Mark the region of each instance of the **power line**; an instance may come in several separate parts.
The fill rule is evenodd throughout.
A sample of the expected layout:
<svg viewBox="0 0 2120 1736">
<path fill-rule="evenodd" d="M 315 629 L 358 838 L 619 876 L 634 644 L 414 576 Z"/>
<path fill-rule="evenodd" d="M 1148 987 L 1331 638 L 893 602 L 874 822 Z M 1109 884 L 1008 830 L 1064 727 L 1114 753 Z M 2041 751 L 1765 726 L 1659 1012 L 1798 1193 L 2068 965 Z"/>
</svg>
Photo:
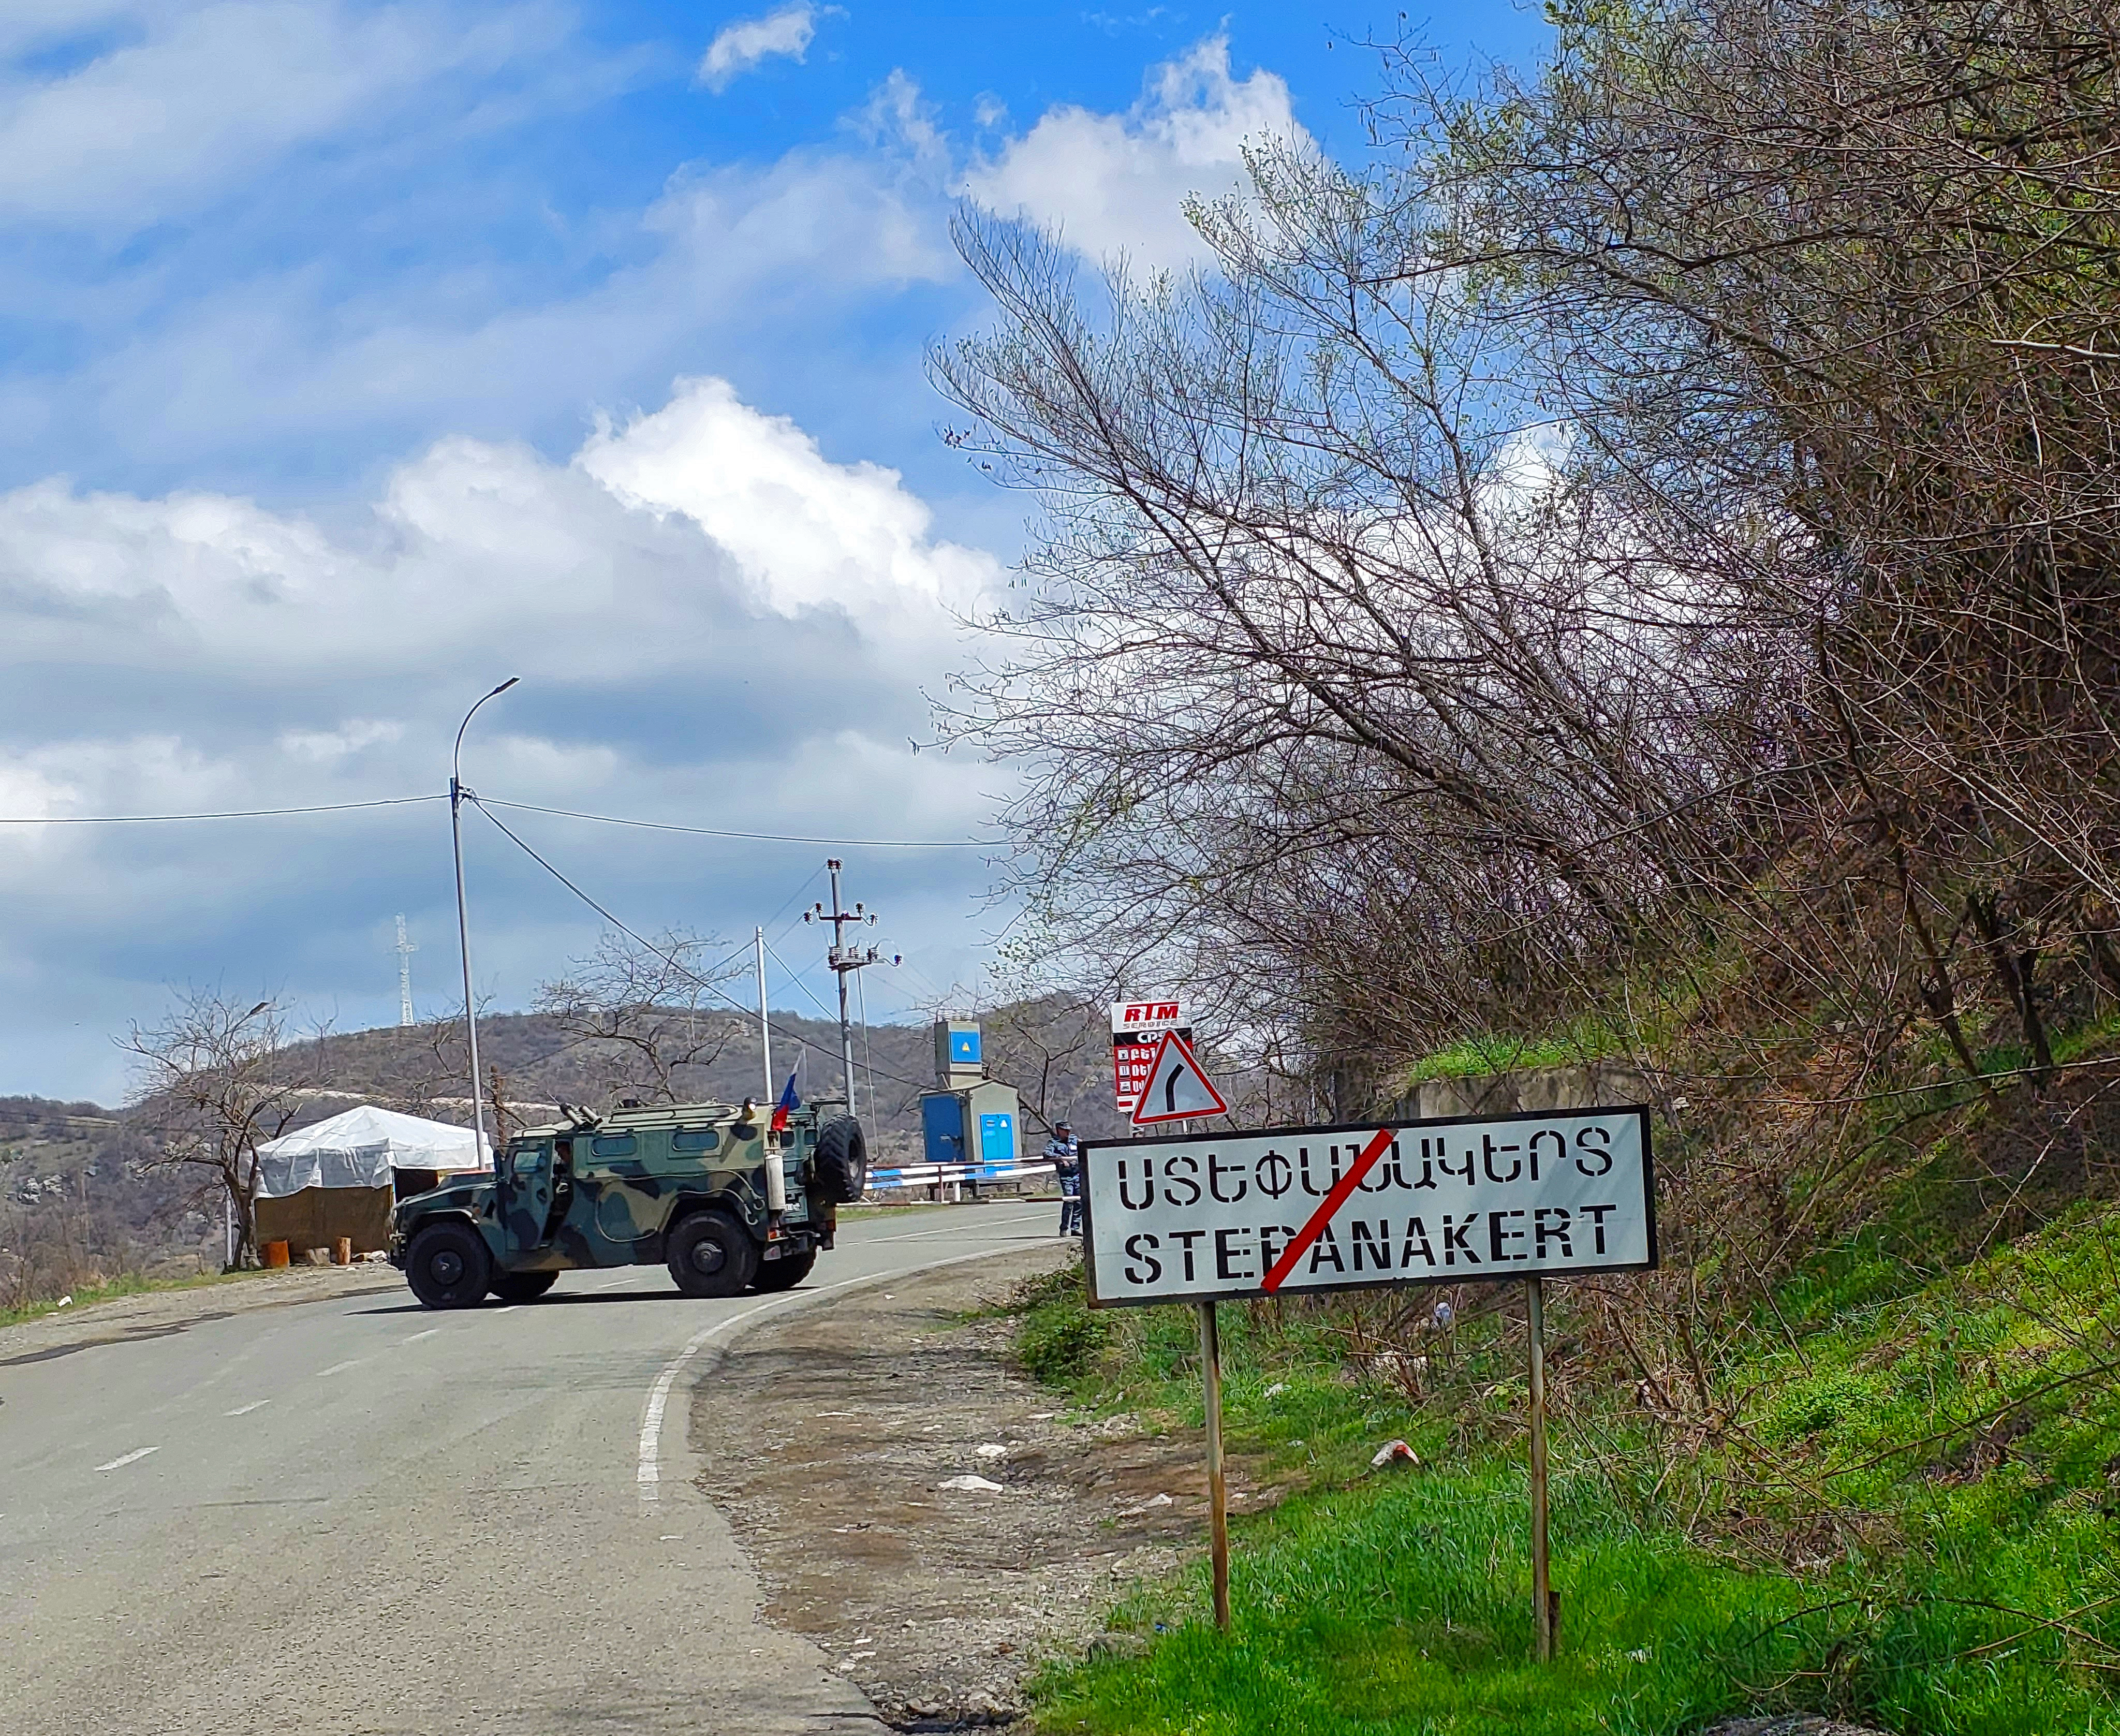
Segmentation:
<svg viewBox="0 0 2120 1736">
<path fill-rule="evenodd" d="M 16 826 L 43 825 L 82 826 L 217 821 L 313 815 L 415 804 L 448 800 L 445 792 L 434 794 L 307 806 L 252 810 L 120 815 L 0 817 L 0 825 Z"/>
<path fill-rule="evenodd" d="M 747 1017 L 755 1011 L 632 929 L 532 847 L 488 809 L 485 802 L 468 789 L 463 794 L 507 838 L 601 917 L 634 942 Z M 768 1021 L 768 1028 L 805 1049 L 815 1045 L 800 1033 Z M 885 1077 L 922 1090 L 918 1082 L 881 1068 Z"/>
<path fill-rule="evenodd" d="M 829 846 L 917 849 L 969 849 L 992 848 L 1007 840 L 955 840 L 856 839 L 777 834 L 703 827 L 608 816 L 490 798 L 486 805 L 628 827 L 747 841 L 763 841 Z"/>
<path fill-rule="evenodd" d="M 480 798 L 483 807 L 500 807 L 631 828 L 737 840 L 853 847 L 929 849 L 993 848 L 1007 840 L 836 838 L 711 828 L 587 812 L 499 798 Z M 210 821 L 309 816 L 425 803 L 447 800 L 446 792 L 434 794 L 259 809 L 128 814 L 0 816 L 0 826 L 94 826 Z"/>
<path fill-rule="evenodd" d="M 865 990 L 865 978 L 862 973 L 856 972 L 856 985 L 860 1001 L 860 1012 L 865 1069 L 867 1073 L 870 1110 L 872 1120 L 876 1117 L 872 1054 L 866 1009 Z"/>
<path fill-rule="evenodd" d="M 830 1010 L 802 980 L 801 973 L 783 959 L 769 942 L 766 951 L 782 967 L 788 978 L 811 999 L 825 1019 L 830 1020 L 834 1017 Z"/>
</svg>

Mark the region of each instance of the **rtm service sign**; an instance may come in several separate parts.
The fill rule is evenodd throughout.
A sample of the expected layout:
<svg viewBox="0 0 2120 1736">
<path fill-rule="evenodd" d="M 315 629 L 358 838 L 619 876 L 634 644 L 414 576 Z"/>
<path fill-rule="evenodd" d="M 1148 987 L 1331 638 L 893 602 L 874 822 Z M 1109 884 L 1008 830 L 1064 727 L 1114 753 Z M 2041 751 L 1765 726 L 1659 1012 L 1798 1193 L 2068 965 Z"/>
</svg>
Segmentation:
<svg viewBox="0 0 2120 1736">
<path fill-rule="evenodd" d="M 1274 1129 L 1083 1144 L 1085 1230 L 1093 1306 L 1157 1304 L 1381 1286 L 1474 1281 L 1652 1268 L 1657 1264 L 1648 1110 L 1628 1106 L 1454 1119 Z"/>
</svg>

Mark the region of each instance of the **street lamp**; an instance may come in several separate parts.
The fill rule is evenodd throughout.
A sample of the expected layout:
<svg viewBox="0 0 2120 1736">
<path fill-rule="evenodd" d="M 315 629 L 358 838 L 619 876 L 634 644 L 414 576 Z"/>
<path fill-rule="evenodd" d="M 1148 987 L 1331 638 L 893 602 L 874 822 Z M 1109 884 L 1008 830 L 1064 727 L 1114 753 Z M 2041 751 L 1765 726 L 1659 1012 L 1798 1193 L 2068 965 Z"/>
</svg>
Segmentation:
<svg viewBox="0 0 2120 1736">
<path fill-rule="evenodd" d="M 224 1183 L 224 1212 L 225 1271 L 232 1271 L 235 1268 L 238 1240 L 235 1222 L 235 1187 L 239 1184 L 240 1152 L 239 1148 L 237 1180 Z M 228 1027 L 231 1042 L 244 1025 L 272 1006 L 270 999 L 260 1001 Z M 252 1152 L 252 1181 L 254 1188 L 258 1161 L 253 1146 Z"/>
<path fill-rule="evenodd" d="M 468 932 L 460 818 L 462 803 L 466 794 L 460 775 L 461 747 L 471 719 L 483 705 L 518 683 L 519 677 L 511 677 L 486 694 L 467 711 L 455 737 L 449 790 L 458 912 L 467 1029 L 472 1105 L 473 1114 L 474 1148 L 485 1140 L 483 1106 Z M 491 1157 L 497 1168 L 499 1159 L 496 1139 Z"/>
</svg>

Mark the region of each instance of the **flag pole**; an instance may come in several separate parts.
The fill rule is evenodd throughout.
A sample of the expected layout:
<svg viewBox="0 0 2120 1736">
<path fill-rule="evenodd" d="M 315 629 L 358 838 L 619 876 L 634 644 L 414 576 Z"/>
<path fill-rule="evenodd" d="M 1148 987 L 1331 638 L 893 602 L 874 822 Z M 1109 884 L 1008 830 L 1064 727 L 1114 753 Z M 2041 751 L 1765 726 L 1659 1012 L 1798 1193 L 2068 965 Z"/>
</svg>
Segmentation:
<svg viewBox="0 0 2120 1736">
<path fill-rule="evenodd" d="M 765 945 L 762 926 L 755 929 L 755 958 L 759 1015 L 765 1087 L 765 1101 L 769 1104 L 777 1102 L 770 1050 Z"/>
</svg>

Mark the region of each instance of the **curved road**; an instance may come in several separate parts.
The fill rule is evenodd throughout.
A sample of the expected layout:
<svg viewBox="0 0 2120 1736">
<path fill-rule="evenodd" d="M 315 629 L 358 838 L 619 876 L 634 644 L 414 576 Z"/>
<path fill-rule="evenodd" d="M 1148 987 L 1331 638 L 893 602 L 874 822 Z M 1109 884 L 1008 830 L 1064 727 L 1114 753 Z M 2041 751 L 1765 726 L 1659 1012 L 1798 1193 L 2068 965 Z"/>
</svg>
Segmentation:
<svg viewBox="0 0 2120 1736">
<path fill-rule="evenodd" d="M 683 1426 L 690 1387 L 711 1377 L 714 1348 L 767 1310 L 829 1305 L 835 1289 L 1051 1238 L 1054 1208 L 1009 1204 L 927 1212 L 849 1225 L 804 1288 L 784 1296 L 702 1302 L 681 1297 L 659 1268 L 570 1274 L 540 1303 L 434 1315 L 401 1291 L 376 1290 L 198 1321 L 165 1335 L 0 1361 L 0 1724 L 21 1736 L 196 1732 L 444 1733 L 879 1732 L 867 1703 L 808 1643 L 762 1625 L 754 1575 L 721 1517 L 698 1492 Z"/>
</svg>

